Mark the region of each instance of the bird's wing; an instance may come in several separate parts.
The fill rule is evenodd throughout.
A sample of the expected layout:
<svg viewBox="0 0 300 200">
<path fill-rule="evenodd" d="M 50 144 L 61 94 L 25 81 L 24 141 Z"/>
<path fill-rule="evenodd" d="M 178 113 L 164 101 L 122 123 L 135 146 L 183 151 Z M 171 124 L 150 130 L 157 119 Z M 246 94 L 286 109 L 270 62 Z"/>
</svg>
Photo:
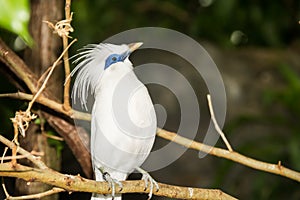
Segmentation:
<svg viewBox="0 0 300 200">
<path fill-rule="evenodd" d="M 151 99 L 147 90 L 145 86 L 141 84 L 141 86 L 137 88 L 131 96 L 128 102 L 128 110 L 129 116 L 132 122 L 137 126 L 141 128 L 152 126 L 156 128 L 156 117 L 153 105 Z M 154 133 L 155 135 L 155 131 L 154 129 Z"/>
</svg>

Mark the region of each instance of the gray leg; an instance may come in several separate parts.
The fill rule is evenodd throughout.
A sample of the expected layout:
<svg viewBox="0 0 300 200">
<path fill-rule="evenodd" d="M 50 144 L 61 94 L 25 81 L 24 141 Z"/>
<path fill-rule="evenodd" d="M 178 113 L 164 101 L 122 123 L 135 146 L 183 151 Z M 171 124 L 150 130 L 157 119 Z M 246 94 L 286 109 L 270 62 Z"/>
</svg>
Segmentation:
<svg viewBox="0 0 300 200">
<path fill-rule="evenodd" d="M 115 184 L 116 184 L 121 188 L 120 191 L 121 191 L 123 186 L 121 182 L 116 179 L 112 178 L 109 173 L 105 171 L 103 167 L 100 167 L 98 168 L 102 174 L 104 180 L 109 183 L 110 189 L 111 187 L 112 193 L 111 195 L 112 197 L 113 200 L 115 196 Z"/>
<path fill-rule="evenodd" d="M 157 182 L 151 177 L 149 173 L 142 169 L 138 167 L 138 168 L 135 169 L 140 172 L 141 174 L 142 172 L 142 180 L 144 180 L 145 184 L 145 190 L 147 189 L 149 182 L 150 184 L 150 191 L 148 195 L 148 200 L 149 200 L 152 198 L 153 190 L 154 185 L 156 187 L 156 191 L 160 190 L 159 189 L 159 186 Z"/>
</svg>

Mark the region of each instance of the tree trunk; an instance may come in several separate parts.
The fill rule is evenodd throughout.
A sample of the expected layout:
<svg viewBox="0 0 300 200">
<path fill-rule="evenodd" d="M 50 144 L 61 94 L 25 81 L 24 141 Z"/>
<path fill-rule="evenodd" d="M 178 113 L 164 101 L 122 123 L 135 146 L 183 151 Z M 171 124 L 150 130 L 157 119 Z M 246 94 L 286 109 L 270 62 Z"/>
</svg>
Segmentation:
<svg viewBox="0 0 300 200">
<path fill-rule="evenodd" d="M 24 59 L 27 64 L 35 74 L 39 77 L 50 67 L 57 58 L 59 53 L 61 52 L 61 40 L 58 36 L 53 34 L 53 31 L 49 29 L 48 25 L 43 22 L 44 21 L 56 22 L 62 19 L 63 9 L 63 1 L 59 0 L 31 0 L 31 19 L 29 28 L 35 42 L 34 48 L 25 50 Z M 20 138 L 20 142 L 21 146 L 29 151 L 36 150 L 34 151 L 44 152 L 43 160 L 51 169 L 59 170 L 61 163 L 61 158 L 60 158 L 56 148 L 49 145 L 48 139 L 45 135 L 41 134 L 41 127 L 31 122 L 31 125 L 26 134 L 27 134 L 25 138 Z M 56 96 L 49 97 L 59 101 L 62 99 L 63 88 L 62 85 L 58 85 L 58 83 L 63 83 L 63 76 L 62 67 L 59 65 L 52 75 L 46 87 Z M 49 186 L 38 182 L 28 183 L 21 180 L 16 180 L 16 192 L 18 195 L 33 194 L 45 191 L 51 188 Z M 58 199 L 58 195 L 53 195 L 42 198 L 44 200 L 53 200 Z M 38 116 L 41 112 L 37 112 Z"/>
</svg>

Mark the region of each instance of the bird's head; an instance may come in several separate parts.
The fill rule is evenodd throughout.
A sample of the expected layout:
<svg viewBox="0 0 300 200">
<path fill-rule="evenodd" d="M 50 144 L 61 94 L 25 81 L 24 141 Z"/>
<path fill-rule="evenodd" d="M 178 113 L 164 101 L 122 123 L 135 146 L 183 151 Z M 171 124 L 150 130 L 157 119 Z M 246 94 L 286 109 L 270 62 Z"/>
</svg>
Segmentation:
<svg viewBox="0 0 300 200">
<path fill-rule="evenodd" d="M 104 70 L 108 68 L 113 64 L 119 62 L 124 62 L 127 58 L 128 60 L 129 55 L 134 51 L 139 48 L 142 44 L 141 42 L 137 43 L 133 43 L 126 45 L 113 45 L 113 49 L 111 49 L 112 51 L 107 54 L 110 54 L 106 57 L 105 61 Z M 113 44 L 108 44 L 111 45 Z"/>
<path fill-rule="evenodd" d="M 82 106 L 87 110 L 87 100 L 89 92 L 93 94 L 98 86 L 104 71 L 108 69 L 114 64 L 120 62 L 130 62 L 128 58 L 131 53 L 140 47 L 143 43 L 139 42 L 135 43 L 119 45 L 103 43 L 97 44 L 90 44 L 82 48 L 79 53 L 74 56 L 76 58 L 74 62 L 76 66 L 71 73 L 71 77 L 78 71 L 73 87 L 72 96 L 73 99 L 79 99 Z"/>
</svg>

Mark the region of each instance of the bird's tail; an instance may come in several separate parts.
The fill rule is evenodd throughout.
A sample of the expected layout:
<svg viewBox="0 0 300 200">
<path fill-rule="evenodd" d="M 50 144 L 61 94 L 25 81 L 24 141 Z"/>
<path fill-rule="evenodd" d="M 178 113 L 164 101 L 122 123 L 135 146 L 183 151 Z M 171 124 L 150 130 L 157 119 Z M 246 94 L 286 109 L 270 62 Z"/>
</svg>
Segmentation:
<svg viewBox="0 0 300 200">
<path fill-rule="evenodd" d="M 112 195 L 110 194 L 103 195 L 93 193 L 95 194 L 92 194 L 91 200 L 112 200 Z M 112 178 L 121 181 L 126 180 L 127 176 L 127 174 L 116 172 L 111 172 L 113 173 L 109 173 L 111 177 Z M 104 181 L 102 173 L 97 169 L 95 169 L 95 173 L 96 181 Z M 122 199 L 121 194 L 115 194 L 113 200 L 120 200 Z"/>
</svg>

